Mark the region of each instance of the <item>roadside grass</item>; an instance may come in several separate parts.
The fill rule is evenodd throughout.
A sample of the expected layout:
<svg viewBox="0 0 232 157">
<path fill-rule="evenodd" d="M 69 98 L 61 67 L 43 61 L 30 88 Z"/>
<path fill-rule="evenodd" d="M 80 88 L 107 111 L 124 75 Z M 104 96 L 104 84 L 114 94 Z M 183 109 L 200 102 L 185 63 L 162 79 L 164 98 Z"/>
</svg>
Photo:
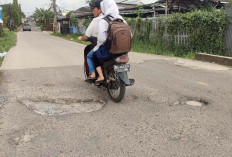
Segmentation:
<svg viewBox="0 0 232 157">
<path fill-rule="evenodd" d="M 88 45 L 90 44 L 90 42 L 80 41 L 78 40 L 78 36 L 82 36 L 82 34 L 68 34 L 66 35 L 58 33 L 52 33 L 51 35 L 53 36 L 60 37 L 67 40 L 76 42 L 81 44 Z"/>
<path fill-rule="evenodd" d="M 132 51 L 137 52 L 153 54 L 160 55 L 168 56 L 179 57 L 189 59 L 194 59 L 195 55 L 195 53 L 193 52 L 188 52 L 190 51 L 186 49 L 186 50 L 180 48 L 180 49 L 172 47 L 170 47 L 168 43 L 164 40 L 159 40 L 161 39 L 155 40 L 144 40 L 137 38 L 135 38 L 132 42 Z"/>
<path fill-rule="evenodd" d="M 0 53 L 1 53 L 5 52 L 3 51 L 8 52 L 10 49 L 11 48 L 16 45 L 17 40 L 17 36 L 15 32 L 11 31 L 8 30 L 10 29 L 3 29 L 3 37 L 0 37 Z M 3 61 L 4 57 L 2 59 L 0 56 L 0 67 Z"/>
<path fill-rule="evenodd" d="M 2 57 L 0 57 L 0 68 L 2 64 L 4 58 Z M 1 75 L 1 74 L 0 73 L 0 75 Z"/>
</svg>

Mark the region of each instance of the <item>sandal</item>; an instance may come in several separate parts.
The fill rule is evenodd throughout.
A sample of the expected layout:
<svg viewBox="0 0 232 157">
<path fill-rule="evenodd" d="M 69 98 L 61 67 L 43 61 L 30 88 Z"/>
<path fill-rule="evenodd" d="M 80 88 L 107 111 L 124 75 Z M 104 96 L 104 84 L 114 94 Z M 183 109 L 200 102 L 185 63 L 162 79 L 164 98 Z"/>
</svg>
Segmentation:
<svg viewBox="0 0 232 157">
<path fill-rule="evenodd" d="M 86 78 L 85 82 L 92 82 L 97 79 L 92 77 L 90 77 L 90 76 Z"/>
<path fill-rule="evenodd" d="M 98 86 L 103 83 L 104 83 L 104 80 L 100 80 L 102 81 L 95 81 L 95 85 Z"/>
<path fill-rule="evenodd" d="M 89 77 L 86 78 L 86 80 L 96 80 L 98 78 L 94 77 L 89 76 Z"/>
</svg>

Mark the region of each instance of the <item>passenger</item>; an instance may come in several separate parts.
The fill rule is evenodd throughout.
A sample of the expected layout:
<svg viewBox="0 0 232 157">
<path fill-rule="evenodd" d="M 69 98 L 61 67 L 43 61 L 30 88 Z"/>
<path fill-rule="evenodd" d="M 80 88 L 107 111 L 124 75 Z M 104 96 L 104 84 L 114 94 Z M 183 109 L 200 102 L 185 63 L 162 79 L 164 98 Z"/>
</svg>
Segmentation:
<svg viewBox="0 0 232 157">
<path fill-rule="evenodd" d="M 95 52 L 93 56 L 95 66 L 99 76 L 95 83 L 96 85 L 102 83 L 104 80 L 105 79 L 102 71 L 101 64 L 104 60 L 111 58 L 112 56 L 110 53 L 107 45 L 106 42 L 108 35 L 107 31 L 108 31 L 109 26 L 108 22 L 104 19 L 102 19 L 99 24 L 98 38 L 97 45 L 94 49 Z M 119 11 L 117 5 L 114 0 L 104 0 L 99 4 L 101 5 L 101 9 L 104 16 L 104 17 L 109 16 L 111 19 L 112 20 L 116 18 L 120 18 L 121 19 L 126 23 L 124 19 L 119 15 Z M 108 51 L 104 53 L 106 54 L 105 55 L 103 59 L 102 56 L 99 54 L 103 51 Z"/>
<path fill-rule="evenodd" d="M 103 0 L 98 0 L 94 3 L 89 3 L 89 5 L 92 9 L 93 7 L 93 14 L 95 18 L 93 19 L 88 27 L 84 36 L 80 36 L 79 35 L 78 40 L 83 41 L 88 41 L 89 37 L 94 36 L 92 37 L 97 37 L 98 35 L 98 29 L 99 23 L 103 17 L 103 16 L 100 4 L 102 1 Z M 87 56 L 87 60 L 89 69 L 89 74 L 90 74 L 87 80 L 96 79 L 95 66 L 93 60 L 93 56 L 94 50 L 91 50 Z"/>
</svg>

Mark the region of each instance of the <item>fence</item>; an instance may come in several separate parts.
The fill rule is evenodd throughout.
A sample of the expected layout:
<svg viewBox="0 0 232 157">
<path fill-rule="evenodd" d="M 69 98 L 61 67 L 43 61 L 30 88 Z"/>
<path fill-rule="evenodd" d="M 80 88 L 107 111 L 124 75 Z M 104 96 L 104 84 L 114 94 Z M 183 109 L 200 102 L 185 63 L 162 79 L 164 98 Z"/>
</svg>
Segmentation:
<svg viewBox="0 0 232 157">
<path fill-rule="evenodd" d="M 168 32 L 166 28 L 163 35 L 163 38 L 167 41 L 174 41 L 174 42 L 176 46 L 181 45 L 188 45 L 189 43 L 189 37 L 188 33 L 183 30 L 181 31 L 176 35 L 172 36 L 167 33 Z M 227 50 L 226 55 L 228 56 L 232 56 L 232 22 L 228 29 L 226 35 L 226 44 Z M 150 36 L 151 37 L 155 38 L 156 37 L 155 30 L 157 30 L 159 28 L 159 24 L 162 19 L 164 23 L 166 21 L 166 17 L 153 17 L 155 18 L 150 18 L 148 19 L 152 21 L 152 30 Z M 232 7 L 227 7 L 226 10 L 227 14 L 231 17 L 231 22 L 232 20 Z M 136 35 L 139 35 L 139 32 L 136 32 Z M 142 28 L 142 30 L 146 29 L 147 28 Z"/>
<path fill-rule="evenodd" d="M 165 35 L 163 36 L 166 41 L 169 41 L 174 40 L 175 46 L 182 45 L 188 45 L 189 43 L 189 36 L 187 32 L 183 31 L 182 32 L 178 32 L 178 34 L 173 37 L 167 33 L 163 34 Z"/>
<path fill-rule="evenodd" d="M 230 26 L 228 28 L 226 35 L 226 39 L 227 53 L 228 56 L 232 56 L 232 24 L 230 24 Z M 226 11 L 232 22 L 232 7 L 228 7 L 227 6 Z"/>
<path fill-rule="evenodd" d="M 181 45 L 188 45 L 189 43 L 189 36 L 187 32 L 183 30 L 181 31 L 176 35 L 172 36 L 167 33 L 167 29 L 166 28 L 163 34 L 163 37 L 165 40 L 171 42 L 169 41 L 174 41 L 174 42 L 176 46 Z M 165 22 L 166 21 L 166 17 L 156 17 L 152 18 L 149 18 L 147 19 L 152 21 L 152 27 L 150 37 L 156 38 L 154 37 L 156 37 L 155 30 L 157 30 L 159 27 L 160 20 L 161 21 Z M 143 25 L 143 28 L 140 28 L 144 31 L 146 29 Z M 135 36 L 139 35 L 139 31 L 138 33 L 137 31 Z"/>
</svg>

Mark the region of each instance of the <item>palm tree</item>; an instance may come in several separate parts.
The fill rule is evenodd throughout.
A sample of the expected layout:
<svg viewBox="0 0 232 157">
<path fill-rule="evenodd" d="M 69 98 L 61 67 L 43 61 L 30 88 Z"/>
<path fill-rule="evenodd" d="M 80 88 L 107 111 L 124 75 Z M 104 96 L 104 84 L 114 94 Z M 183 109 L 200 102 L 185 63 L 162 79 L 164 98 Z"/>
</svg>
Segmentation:
<svg viewBox="0 0 232 157">
<path fill-rule="evenodd" d="M 50 8 L 46 10 L 47 9 L 36 8 L 35 13 L 33 15 L 34 18 L 37 23 L 37 25 L 41 26 L 41 29 L 44 29 L 47 24 L 51 21 L 53 20 L 53 14 L 51 10 L 51 8 Z"/>
</svg>

